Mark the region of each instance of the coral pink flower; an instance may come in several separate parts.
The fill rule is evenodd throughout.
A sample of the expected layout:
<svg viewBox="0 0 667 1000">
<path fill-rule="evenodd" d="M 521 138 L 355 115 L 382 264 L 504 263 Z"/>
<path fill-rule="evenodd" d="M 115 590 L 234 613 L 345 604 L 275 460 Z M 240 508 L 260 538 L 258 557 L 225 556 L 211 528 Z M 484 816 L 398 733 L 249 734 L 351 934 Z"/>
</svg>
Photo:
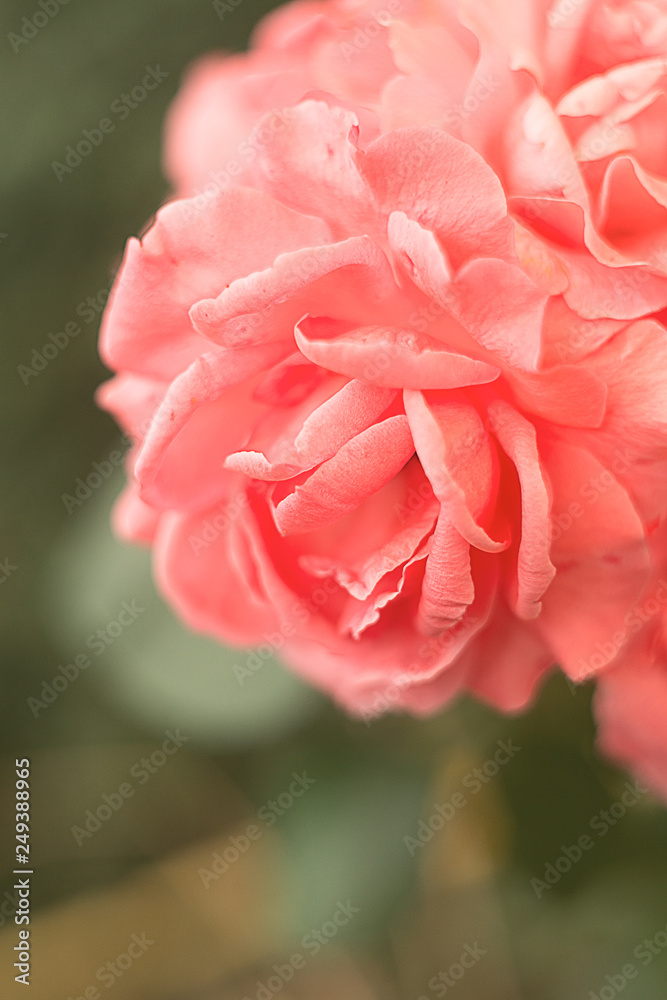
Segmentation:
<svg viewBox="0 0 667 1000">
<path fill-rule="evenodd" d="M 527 706 L 539 680 L 555 662 L 576 682 L 600 676 L 604 747 L 667 790 L 667 751 L 651 691 L 664 698 L 667 675 L 643 624 L 639 642 L 627 624 L 662 572 L 654 538 L 667 501 L 667 141 L 657 123 L 665 120 L 667 7 L 664 3 L 520 0 L 290 3 L 265 21 L 246 55 L 209 57 L 194 68 L 170 112 L 165 161 L 177 193 L 141 241 L 131 239 L 104 319 L 100 352 L 116 375 L 99 396 L 137 442 L 129 459 L 131 483 L 115 514 L 120 533 L 153 546 L 158 585 L 189 625 L 238 646 L 269 644 L 288 664 L 354 712 L 370 715 L 391 707 L 430 713 L 467 690 L 509 712 Z"/>
<path fill-rule="evenodd" d="M 667 797 L 667 728 L 664 723 L 667 703 L 667 591 L 666 527 L 664 523 L 649 532 L 648 537 L 654 568 L 651 581 L 634 607 L 617 624 L 616 631 L 610 635 L 600 652 L 609 663 L 609 667 L 600 673 L 596 688 L 594 706 L 599 725 L 599 740 L 601 748 L 608 754 L 637 772 L 641 780 Z M 616 655 L 618 649 L 623 649 L 622 655 Z"/>
</svg>

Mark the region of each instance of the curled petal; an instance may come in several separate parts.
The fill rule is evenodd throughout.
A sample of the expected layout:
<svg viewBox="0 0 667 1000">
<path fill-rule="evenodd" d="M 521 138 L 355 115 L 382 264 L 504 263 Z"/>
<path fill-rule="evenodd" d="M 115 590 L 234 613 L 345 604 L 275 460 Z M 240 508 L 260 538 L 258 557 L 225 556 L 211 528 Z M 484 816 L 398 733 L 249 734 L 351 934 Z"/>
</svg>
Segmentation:
<svg viewBox="0 0 667 1000">
<path fill-rule="evenodd" d="M 467 427 L 458 452 L 456 440 L 447 447 L 441 424 L 421 393 L 411 390 L 404 390 L 405 408 L 414 440 L 417 454 L 430 481 L 436 496 L 443 506 L 450 521 L 468 543 L 486 552 L 501 552 L 508 546 L 509 540 L 495 541 L 475 519 L 487 507 L 493 491 L 491 467 L 492 462 L 489 441 L 480 435 L 478 426 Z M 470 461 L 471 480 L 467 484 L 467 491 L 452 474 L 454 468 L 462 478 L 466 475 L 463 466 Z M 472 416 L 482 426 L 478 416 L 471 406 L 465 406 L 464 417 Z M 475 458 L 480 459 L 479 464 L 473 463 Z"/>
<path fill-rule="evenodd" d="M 441 512 L 432 540 L 425 571 L 416 625 L 423 634 L 438 634 L 460 620 L 474 599 L 475 593 L 470 561 L 470 546 L 444 512 Z"/>
<path fill-rule="evenodd" d="M 341 448 L 337 455 L 318 468 L 305 483 L 278 504 L 275 511 L 276 524 L 283 534 L 314 531 L 341 518 L 356 508 L 398 473 L 415 452 L 407 419 L 403 416 L 393 416 L 358 435 Z"/>
<path fill-rule="evenodd" d="M 261 452 L 253 451 L 237 452 L 227 457 L 224 466 L 261 480 L 279 480 L 291 478 L 314 467 L 335 455 L 345 443 L 372 425 L 394 399 L 396 392 L 389 389 L 371 386 L 357 380 L 352 380 L 331 396 L 309 414 L 292 440 L 281 439 L 271 459 Z"/>
<path fill-rule="evenodd" d="M 592 371 L 582 366 L 562 365 L 540 373 L 508 372 L 507 376 L 517 400 L 529 412 L 555 423 L 575 427 L 598 427 L 602 424 L 606 410 L 607 388 L 604 382 Z"/>
<path fill-rule="evenodd" d="M 488 407 L 489 424 L 503 448 L 516 467 L 521 487 L 521 538 L 518 551 L 516 588 L 511 597 L 515 612 L 521 618 L 530 619 L 539 615 L 541 608 L 540 600 L 554 578 L 556 571 L 549 557 L 550 495 L 539 460 L 535 430 L 532 424 L 505 402 L 497 401 Z"/>
<path fill-rule="evenodd" d="M 155 378 L 170 380 L 211 347 L 193 327 L 188 314 L 193 304 L 202 299 L 219 294 L 226 285 L 249 272 L 268 267 L 279 253 L 317 243 L 328 231 L 321 221 L 297 215 L 262 192 L 239 189 L 221 193 L 201 210 L 194 199 L 174 201 L 157 212 L 155 223 L 141 240 L 130 240 L 106 310 L 100 336 L 100 349 L 104 362 L 114 370 L 120 369 Z"/>
<path fill-rule="evenodd" d="M 266 593 L 257 574 L 253 538 L 257 531 L 250 513 L 245 506 L 237 516 L 224 518 L 224 527 L 218 528 L 212 541 L 204 541 L 205 523 L 216 514 L 216 508 L 198 514 L 168 513 L 164 517 L 156 544 L 156 577 L 161 590 L 176 606 L 189 627 L 215 636 L 222 641 L 238 645 L 252 645 L 260 642 L 264 633 L 277 627 L 279 618 L 273 603 Z"/>
<path fill-rule="evenodd" d="M 362 288 L 365 303 L 374 302 L 391 294 L 395 287 L 391 270 L 384 254 L 366 235 L 329 245 L 311 247 L 279 255 L 268 269 L 257 271 L 234 282 L 215 299 L 201 299 L 189 312 L 195 328 L 206 337 L 225 346 L 240 346 L 280 335 L 290 337 L 295 322 L 313 307 L 325 308 L 330 303 L 334 311 L 342 308 L 354 314 L 361 298 L 359 293 Z"/>
<path fill-rule="evenodd" d="M 442 299 L 443 304 L 480 345 L 510 365 L 529 371 L 537 369 L 541 351 L 541 335 L 547 296 L 519 267 L 501 260 L 486 258 L 472 261 L 461 269 L 447 294 Z"/>
<path fill-rule="evenodd" d="M 427 295 L 437 301 L 445 294 L 452 280 L 452 269 L 445 252 L 432 232 L 410 218 L 403 212 L 395 211 L 388 218 L 388 237 L 393 251 L 414 283 Z"/>
<path fill-rule="evenodd" d="M 324 101 L 304 100 L 300 104 L 269 116 L 256 127 L 257 136 L 273 132 L 260 145 L 257 169 L 263 186 L 284 203 L 300 212 L 326 219 L 335 232 L 378 234 L 378 228 L 369 190 L 355 163 L 356 141 L 360 121 L 353 112 L 338 106 L 329 107 Z"/>
<path fill-rule="evenodd" d="M 500 368 L 448 350 L 439 342 L 425 335 L 406 330 L 387 327 L 363 327 L 350 330 L 346 324 L 322 318 L 306 317 L 296 325 L 295 338 L 298 346 L 305 357 L 324 368 L 381 386 L 414 389 L 448 389 L 494 381 L 500 374 Z"/>
<path fill-rule="evenodd" d="M 500 181 L 486 162 L 471 146 L 434 127 L 411 127 L 393 131 L 376 140 L 365 153 L 357 153 L 357 163 L 382 211 L 388 216 L 395 211 L 401 212 L 424 228 L 433 232 L 444 249 L 456 270 L 467 261 L 481 256 L 515 260 L 512 224 L 507 214 L 507 205 Z"/>
<path fill-rule="evenodd" d="M 281 344 L 270 344 L 236 351 L 220 351 L 203 355 L 173 382 L 156 413 L 137 460 L 135 472 L 143 498 L 159 507 L 204 507 L 214 503 L 230 474 L 223 470 L 224 456 L 245 442 L 255 422 L 264 411 L 263 406 L 248 399 L 243 383 L 279 359 L 285 350 Z M 218 450 L 218 461 L 211 461 L 211 441 Z"/>
</svg>

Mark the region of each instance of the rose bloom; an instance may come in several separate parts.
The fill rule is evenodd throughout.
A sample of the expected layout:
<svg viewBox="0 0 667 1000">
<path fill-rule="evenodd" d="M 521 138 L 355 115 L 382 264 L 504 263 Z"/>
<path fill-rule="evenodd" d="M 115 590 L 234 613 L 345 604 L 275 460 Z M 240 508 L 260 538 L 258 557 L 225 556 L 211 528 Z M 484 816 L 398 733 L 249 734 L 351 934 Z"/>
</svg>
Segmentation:
<svg viewBox="0 0 667 1000">
<path fill-rule="evenodd" d="M 168 116 L 165 163 L 176 193 L 141 239 L 130 239 L 100 333 L 102 358 L 118 374 L 100 390 L 100 399 L 133 438 L 127 489 L 115 514 L 122 536 L 152 545 L 157 585 L 188 625 L 228 643 L 276 651 L 292 668 L 355 713 L 371 718 L 388 708 L 430 714 L 467 691 L 507 712 L 523 709 L 555 662 L 576 682 L 597 677 L 603 748 L 667 793 L 666 551 L 662 521 L 667 492 L 667 0 L 462 0 L 309 1 L 281 7 L 261 24 L 248 54 L 209 56 L 192 69 Z"/>
</svg>

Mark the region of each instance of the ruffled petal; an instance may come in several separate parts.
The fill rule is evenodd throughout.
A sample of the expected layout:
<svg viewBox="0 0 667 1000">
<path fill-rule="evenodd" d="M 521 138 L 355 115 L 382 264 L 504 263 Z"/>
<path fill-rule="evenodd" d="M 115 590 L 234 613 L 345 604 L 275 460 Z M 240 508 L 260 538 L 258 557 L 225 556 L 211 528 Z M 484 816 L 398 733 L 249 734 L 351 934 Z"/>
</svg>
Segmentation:
<svg viewBox="0 0 667 1000">
<path fill-rule="evenodd" d="M 242 505 L 238 513 L 216 519 L 216 514 L 226 509 L 224 504 L 199 514 L 168 513 L 163 518 L 155 548 L 155 572 L 158 585 L 165 596 L 177 608 L 188 627 L 212 635 L 224 642 L 240 645 L 255 645 L 261 642 L 265 632 L 275 629 L 279 621 L 278 613 L 258 578 L 252 539 L 258 534 L 247 505 Z M 228 503 L 233 504 L 237 498 L 236 494 L 228 493 Z"/>
<path fill-rule="evenodd" d="M 226 285 L 250 272 L 268 267 L 280 253 L 317 243 L 327 237 L 328 231 L 320 220 L 297 215 L 261 192 L 239 189 L 221 193 L 201 210 L 189 200 L 171 202 L 158 212 L 155 223 L 141 240 L 131 239 L 127 246 L 124 261 L 110 297 L 100 335 L 100 352 L 108 367 L 169 381 L 210 348 L 210 344 L 193 328 L 188 311 L 199 300 L 219 294 Z"/>
<path fill-rule="evenodd" d="M 507 214 L 506 200 L 499 179 L 479 154 L 469 145 L 436 128 L 419 127 L 399 129 L 383 136 L 370 145 L 365 154 L 359 153 L 356 159 L 360 170 L 372 190 L 379 208 L 387 218 L 397 210 L 435 234 L 456 270 L 469 260 L 479 257 L 496 257 L 506 261 L 515 259 L 512 224 Z"/>
<path fill-rule="evenodd" d="M 650 578 L 650 565 L 645 529 L 627 493 L 609 470 L 584 448 L 562 442 L 549 447 L 544 457 L 554 493 L 551 530 L 551 557 L 558 572 L 544 599 L 542 613 L 538 621 L 539 629 L 554 651 L 562 668 L 575 680 L 584 680 L 615 659 L 630 637 L 626 625 Z"/>
<path fill-rule="evenodd" d="M 318 314 L 357 317 L 369 314 L 372 308 L 396 291 L 392 273 L 385 255 L 372 240 L 364 236 L 332 244 L 313 247 L 279 255 L 268 269 L 255 272 L 234 282 L 215 299 L 202 299 L 189 312 L 195 328 L 207 338 L 226 347 L 234 347 L 280 337 L 291 338 L 295 322 L 310 310 L 316 310 Z"/>
<path fill-rule="evenodd" d="M 245 443 L 255 423 L 266 410 L 262 403 L 254 402 L 245 382 L 280 358 L 285 349 L 278 343 L 231 351 L 221 351 L 202 355 L 180 376 L 173 382 L 156 413 L 136 463 L 135 475 L 141 487 L 142 498 L 158 507 L 200 509 L 212 505 L 225 488 L 231 474 L 223 468 L 224 457 Z"/>
<path fill-rule="evenodd" d="M 550 494 L 546 479 L 540 463 L 535 430 L 531 423 L 505 402 L 498 400 L 491 404 L 488 410 L 489 424 L 504 450 L 516 467 L 521 489 L 521 534 L 517 558 L 516 579 L 510 599 L 514 611 L 520 618 L 531 619 L 540 614 L 542 597 L 554 578 L 556 571 L 549 556 Z"/>
<path fill-rule="evenodd" d="M 477 521 L 493 501 L 498 479 L 497 462 L 477 412 L 470 405 L 453 403 L 448 406 L 440 406 L 436 412 L 430 407 L 422 393 L 411 390 L 404 390 L 405 408 L 414 440 L 416 451 L 436 495 L 451 522 L 468 543 L 486 552 L 501 552 L 510 544 L 507 539 L 495 541 Z"/>
<path fill-rule="evenodd" d="M 299 413 L 296 421 L 290 420 L 287 431 L 274 440 L 267 454 L 256 451 L 235 452 L 225 459 L 224 466 L 260 480 L 279 480 L 292 478 L 331 458 L 351 439 L 372 425 L 388 407 L 396 395 L 396 391 L 367 384 L 353 379 L 310 411 L 305 418 Z M 275 428 L 275 414 L 269 419 Z"/>
<path fill-rule="evenodd" d="M 294 337 L 301 352 L 314 363 L 330 370 L 380 386 L 414 389 L 448 389 L 494 381 L 500 374 L 499 368 L 448 350 L 439 342 L 430 337 L 409 330 L 375 326 L 350 329 L 347 324 L 322 318 L 306 317 L 297 324 Z"/>
<path fill-rule="evenodd" d="M 414 453 L 414 446 L 407 418 L 399 415 L 372 426 L 345 444 L 334 457 L 319 467 L 303 485 L 299 486 L 276 506 L 275 513 L 276 524 L 283 534 L 314 531 L 341 518 L 357 507 L 398 473 Z"/>
</svg>

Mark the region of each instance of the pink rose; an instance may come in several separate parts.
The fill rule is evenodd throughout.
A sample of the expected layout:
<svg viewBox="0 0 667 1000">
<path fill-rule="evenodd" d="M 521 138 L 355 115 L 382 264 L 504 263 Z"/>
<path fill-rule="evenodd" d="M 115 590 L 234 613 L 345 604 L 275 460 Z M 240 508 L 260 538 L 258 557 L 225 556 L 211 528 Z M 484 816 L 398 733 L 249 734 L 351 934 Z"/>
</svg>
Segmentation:
<svg viewBox="0 0 667 1000">
<path fill-rule="evenodd" d="M 652 538 L 667 502 L 667 148 L 655 124 L 665 107 L 665 5 L 658 3 L 527 2 L 345 2 L 289 4 L 267 19 L 250 54 L 206 59 L 192 72 L 170 115 L 165 164 L 181 197 L 164 207 L 142 241 L 130 240 L 102 328 L 101 356 L 118 374 L 99 395 L 136 442 L 129 461 L 131 483 L 115 515 L 121 534 L 153 545 L 158 585 L 189 625 L 237 645 L 268 645 L 296 670 L 355 712 L 371 716 L 391 707 L 431 713 L 465 690 L 509 712 L 528 705 L 538 681 L 556 661 L 575 682 L 600 676 L 602 717 L 614 720 L 604 745 L 616 756 L 636 760 L 626 748 L 651 743 L 667 767 L 664 739 L 656 732 L 627 736 L 641 726 L 641 695 L 621 710 L 607 707 L 648 658 L 626 623 L 655 582 L 660 560 Z M 592 66 L 589 39 L 602 39 Z"/>
<path fill-rule="evenodd" d="M 649 532 L 649 543 L 653 555 L 654 569 L 651 581 L 634 607 L 618 625 L 617 633 L 609 641 L 610 667 L 601 673 L 596 688 L 594 706 L 599 728 L 599 742 L 602 749 L 620 763 L 636 771 L 641 780 L 667 797 L 667 728 L 665 724 L 665 708 L 667 701 L 667 534 L 664 522 Z M 616 644 L 623 648 L 622 656 L 614 656 Z"/>
</svg>

